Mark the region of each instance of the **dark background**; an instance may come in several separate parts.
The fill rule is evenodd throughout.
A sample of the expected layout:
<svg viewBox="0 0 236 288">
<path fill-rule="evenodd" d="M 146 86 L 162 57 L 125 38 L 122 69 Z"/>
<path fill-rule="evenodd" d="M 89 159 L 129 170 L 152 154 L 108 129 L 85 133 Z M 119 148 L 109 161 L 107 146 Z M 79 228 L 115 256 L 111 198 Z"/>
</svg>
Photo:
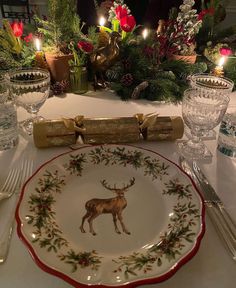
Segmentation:
<svg viewBox="0 0 236 288">
<path fill-rule="evenodd" d="M 151 28 L 157 28 L 159 18 L 160 19 L 168 19 L 169 10 L 173 7 L 179 7 L 183 2 L 183 0 L 125 0 L 125 4 L 130 8 L 131 14 L 135 17 L 137 24 L 142 24 L 150 27 Z M 77 5 L 78 9 L 77 10 L 80 17 L 83 22 L 87 23 L 88 26 L 97 25 L 97 20 L 98 21 L 94 4 L 94 0 L 78 0 Z M 195 8 L 199 10 L 202 1 L 198 0 L 196 4 L 195 3 Z M 97 2 L 100 4 L 102 2 L 101 0 Z"/>
</svg>

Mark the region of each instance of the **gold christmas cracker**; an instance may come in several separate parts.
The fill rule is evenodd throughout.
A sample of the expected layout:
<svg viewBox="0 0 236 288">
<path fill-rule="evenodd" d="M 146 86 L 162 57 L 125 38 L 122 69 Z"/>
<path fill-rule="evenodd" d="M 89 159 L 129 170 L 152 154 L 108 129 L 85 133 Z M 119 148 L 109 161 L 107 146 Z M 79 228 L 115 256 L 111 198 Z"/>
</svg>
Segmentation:
<svg viewBox="0 0 236 288">
<path fill-rule="evenodd" d="M 44 148 L 54 146 L 68 146 L 76 143 L 80 136 L 84 144 L 97 144 L 120 143 L 126 143 L 137 142 L 143 139 L 147 141 L 154 141 L 167 140 L 172 141 L 176 139 L 182 138 L 184 130 L 183 121 L 181 117 L 177 116 L 159 116 L 156 114 L 149 114 L 145 115 L 141 114 L 137 114 L 131 117 L 101 118 L 85 118 L 81 115 L 79 115 L 74 118 L 64 118 L 57 120 L 44 120 L 34 124 L 33 135 L 35 146 L 39 148 Z"/>
</svg>

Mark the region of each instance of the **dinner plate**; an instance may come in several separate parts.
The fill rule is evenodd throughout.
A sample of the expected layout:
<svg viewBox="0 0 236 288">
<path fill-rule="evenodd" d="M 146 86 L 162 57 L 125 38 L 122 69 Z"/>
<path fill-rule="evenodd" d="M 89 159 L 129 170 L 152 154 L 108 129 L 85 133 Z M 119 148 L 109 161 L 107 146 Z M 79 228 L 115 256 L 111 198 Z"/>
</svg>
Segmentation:
<svg viewBox="0 0 236 288">
<path fill-rule="evenodd" d="M 46 271 L 60 277 L 76 287 L 87 286 L 99 286 L 114 287 L 123 286 L 132 287 L 143 284 L 159 282 L 165 280 L 175 273 L 181 266 L 194 256 L 198 249 L 205 230 L 204 219 L 204 208 L 202 200 L 191 179 L 174 163 L 155 152 L 128 145 L 105 145 L 84 147 L 55 157 L 41 166 L 23 187 L 16 214 L 18 235 L 27 246 L 33 258 L 40 267 Z"/>
</svg>

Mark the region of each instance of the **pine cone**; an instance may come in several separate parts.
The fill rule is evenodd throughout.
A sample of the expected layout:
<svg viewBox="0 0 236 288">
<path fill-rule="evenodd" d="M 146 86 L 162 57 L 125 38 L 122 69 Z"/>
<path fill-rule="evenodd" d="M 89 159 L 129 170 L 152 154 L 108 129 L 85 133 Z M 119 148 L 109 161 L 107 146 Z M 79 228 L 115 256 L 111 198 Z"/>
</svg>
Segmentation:
<svg viewBox="0 0 236 288">
<path fill-rule="evenodd" d="M 123 86 L 127 86 L 127 87 L 133 84 L 133 77 L 131 73 L 128 73 L 123 76 L 122 77 L 120 81 Z"/>
<path fill-rule="evenodd" d="M 59 95 L 65 93 L 67 88 L 68 88 L 68 83 L 69 85 L 68 81 L 62 80 L 64 81 L 59 82 L 55 82 L 51 87 L 51 89 L 53 93 L 53 95 Z"/>
</svg>

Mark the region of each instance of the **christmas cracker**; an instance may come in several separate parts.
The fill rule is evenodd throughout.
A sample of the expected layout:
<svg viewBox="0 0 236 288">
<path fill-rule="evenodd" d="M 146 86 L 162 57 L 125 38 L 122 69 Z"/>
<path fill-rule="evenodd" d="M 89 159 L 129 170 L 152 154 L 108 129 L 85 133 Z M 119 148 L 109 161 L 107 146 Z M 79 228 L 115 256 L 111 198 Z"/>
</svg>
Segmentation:
<svg viewBox="0 0 236 288">
<path fill-rule="evenodd" d="M 159 116 L 156 114 L 149 114 L 145 115 L 141 114 L 137 114 L 131 117 L 101 118 L 86 118 L 80 114 L 74 118 L 64 118 L 56 120 L 45 120 L 35 123 L 34 124 L 33 135 L 35 146 L 39 148 L 43 148 L 55 146 L 67 146 L 75 144 L 80 139 L 85 144 L 131 143 L 141 141 L 139 140 L 154 141 L 167 140 L 172 141 L 176 139 L 182 138 L 184 129 L 182 117 L 176 116 Z"/>
</svg>

